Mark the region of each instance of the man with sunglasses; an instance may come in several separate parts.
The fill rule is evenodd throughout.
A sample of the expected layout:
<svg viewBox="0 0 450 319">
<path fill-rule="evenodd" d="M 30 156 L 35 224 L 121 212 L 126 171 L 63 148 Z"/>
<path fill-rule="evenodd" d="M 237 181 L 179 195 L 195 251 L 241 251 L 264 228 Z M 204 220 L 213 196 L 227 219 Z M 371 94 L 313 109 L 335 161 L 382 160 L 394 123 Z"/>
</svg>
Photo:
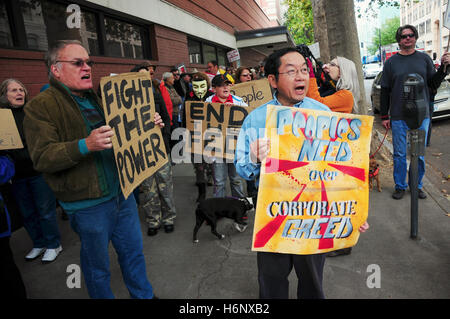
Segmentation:
<svg viewBox="0 0 450 319">
<path fill-rule="evenodd" d="M 62 206 L 69 216 L 72 228 L 79 235 L 81 242 L 81 266 L 88 292 L 91 298 L 114 298 L 110 285 L 109 254 L 108 246 L 111 241 L 117 253 L 124 281 L 132 298 L 154 298 L 153 289 L 147 278 L 140 223 L 134 196 L 130 196 L 126 200 L 121 192 L 112 147 L 111 138 L 114 134 L 110 126 L 106 125 L 101 102 L 92 89 L 92 64 L 87 51 L 78 40 L 63 40 L 56 42 L 46 55 L 46 62 L 50 76 L 50 88 L 41 93 L 26 105 L 24 127 L 32 160 L 36 169 L 41 172 Z M 162 126 L 159 114 L 155 119 L 155 124 Z"/>
<path fill-rule="evenodd" d="M 384 66 L 381 82 L 381 95 L 380 99 L 382 124 L 387 129 L 392 129 L 393 145 L 394 150 L 393 155 L 394 163 L 393 176 L 395 184 L 395 190 L 391 197 L 397 200 L 402 199 L 408 186 L 406 181 L 407 169 L 407 163 L 406 159 L 407 149 L 407 133 L 409 129 L 404 120 L 402 95 L 405 75 L 414 73 L 419 74 L 424 80 L 428 87 L 425 88 L 424 93 L 428 106 L 430 99 L 430 90 L 437 90 L 446 74 L 445 70 L 450 60 L 450 54 L 446 52 L 442 57 L 441 62 L 441 68 L 436 72 L 432 59 L 426 54 L 416 50 L 416 42 L 418 38 L 418 33 L 416 28 L 411 25 L 405 25 L 398 28 L 396 33 L 396 37 L 400 50 L 398 54 L 396 54 L 387 60 Z M 418 197 L 424 199 L 428 196 L 422 189 L 422 181 L 425 171 L 425 165 L 424 156 L 419 156 L 419 177 L 418 186 L 419 190 Z M 419 129 L 424 130 L 427 134 L 430 121 L 430 116 L 428 108 L 426 116 Z"/>
</svg>

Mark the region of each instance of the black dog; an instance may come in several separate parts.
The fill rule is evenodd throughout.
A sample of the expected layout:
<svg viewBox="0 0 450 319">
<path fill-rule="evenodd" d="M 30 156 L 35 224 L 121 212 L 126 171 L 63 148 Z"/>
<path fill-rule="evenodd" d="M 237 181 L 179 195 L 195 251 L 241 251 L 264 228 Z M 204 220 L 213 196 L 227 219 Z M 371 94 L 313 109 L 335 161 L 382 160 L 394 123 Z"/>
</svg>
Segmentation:
<svg viewBox="0 0 450 319">
<path fill-rule="evenodd" d="M 246 229 L 247 225 L 243 220 L 246 212 L 254 207 L 246 198 L 238 198 L 227 197 L 223 198 L 211 198 L 200 201 L 196 210 L 196 223 L 193 234 L 193 241 L 198 243 L 197 232 L 205 220 L 211 227 L 211 232 L 222 240 L 225 236 L 216 231 L 217 221 L 222 217 L 226 217 L 234 220 L 236 229 L 241 232 L 242 232 Z"/>
</svg>

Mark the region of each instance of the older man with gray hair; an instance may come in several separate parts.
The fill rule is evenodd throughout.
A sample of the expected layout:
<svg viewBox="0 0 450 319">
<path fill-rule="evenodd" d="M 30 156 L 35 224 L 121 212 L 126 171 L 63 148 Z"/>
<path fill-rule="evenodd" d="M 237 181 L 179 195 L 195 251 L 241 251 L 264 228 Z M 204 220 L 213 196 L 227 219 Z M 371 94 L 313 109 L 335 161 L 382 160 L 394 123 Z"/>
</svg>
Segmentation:
<svg viewBox="0 0 450 319">
<path fill-rule="evenodd" d="M 24 127 L 31 157 L 36 169 L 41 172 L 62 206 L 69 216 L 72 228 L 79 235 L 81 242 L 81 266 L 90 298 L 114 298 L 110 285 L 109 254 L 108 247 L 110 241 L 116 250 L 124 281 L 132 298 L 154 298 L 153 289 L 147 278 L 140 223 L 135 200 L 132 195 L 125 199 L 121 191 L 112 147 L 111 138 L 114 134 L 110 126 L 106 124 L 101 102 L 92 89 L 92 70 L 93 62 L 89 57 L 88 52 L 79 41 L 63 40 L 58 42 L 47 52 L 46 61 L 50 76 L 50 88 L 41 93 L 26 105 Z M 154 123 L 161 126 L 161 117 L 156 113 Z"/>
<path fill-rule="evenodd" d="M 175 80 L 174 76 L 172 72 L 165 72 L 162 77 L 164 84 L 167 89 L 173 106 L 172 113 L 172 128 L 174 129 L 180 127 L 182 120 L 181 116 L 182 104 L 183 101 L 181 96 L 179 95 L 174 86 Z"/>
</svg>

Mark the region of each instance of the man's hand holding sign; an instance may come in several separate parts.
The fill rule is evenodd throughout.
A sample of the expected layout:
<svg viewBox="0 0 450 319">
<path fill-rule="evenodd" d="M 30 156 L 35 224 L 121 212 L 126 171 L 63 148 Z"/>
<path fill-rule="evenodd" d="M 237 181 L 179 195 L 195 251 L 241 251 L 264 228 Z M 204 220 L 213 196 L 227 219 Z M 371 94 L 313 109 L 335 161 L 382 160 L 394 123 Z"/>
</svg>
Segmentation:
<svg viewBox="0 0 450 319">
<path fill-rule="evenodd" d="M 115 76 L 101 78 L 102 98 L 105 111 L 106 125 L 92 131 L 86 142 L 88 150 L 100 150 L 113 147 L 122 191 L 126 198 L 144 179 L 150 176 L 165 164 L 168 159 L 160 128 L 164 126 L 161 116 L 155 112 L 155 106 L 151 81 L 148 73 L 127 73 Z"/>
</svg>

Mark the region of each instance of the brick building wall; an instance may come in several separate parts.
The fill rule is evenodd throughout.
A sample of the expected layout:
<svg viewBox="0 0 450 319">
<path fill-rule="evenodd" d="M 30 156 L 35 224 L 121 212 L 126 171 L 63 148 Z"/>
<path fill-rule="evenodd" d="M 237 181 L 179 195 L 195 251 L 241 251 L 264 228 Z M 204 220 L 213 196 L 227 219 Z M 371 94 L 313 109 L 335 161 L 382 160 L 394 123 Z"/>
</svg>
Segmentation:
<svg viewBox="0 0 450 319">
<path fill-rule="evenodd" d="M 9 78 L 15 78 L 21 81 L 27 87 L 31 98 L 38 94 L 41 87 L 48 82 L 47 70 L 44 61 L 45 52 L 22 50 L 0 49 L 0 81 Z M 184 63 L 190 69 L 195 67 L 199 70 L 205 70 L 205 65 L 188 64 L 188 54 L 187 35 L 181 32 L 164 27 L 165 26 L 155 25 L 155 39 L 157 51 L 156 55 L 158 59 L 150 61 L 157 66 L 156 73 L 156 78 L 161 79 L 164 72 L 168 71 L 179 63 Z M 95 63 L 93 67 L 93 73 L 94 89 L 98 87 L 101 77 L 107 76 L 111 73 L 120 73 L 129 72 L 133 66 L 145 60 L 95 56 L 90 57 Z"/>
<path fill-rule="evenodd" d="M 271 27 L 272 25 L 269 19 L 254 0 L 168 0 L 166 1 L 198 17 L 207 21 L 232 34 L 236 31 L 241 31 Z"/>
<path fill-rule="evenodd" d="M 218 0 L 214 1 L 192 0 L 167 0 L 172 4 L 206 21 L 231 34 L 239 30 L 249 30 L 270 27 L 270 21 L 257 4 L 252 0 Z M 206 70 L 206 64 L 189 64 L 188 41 L 188 35 L 180 30 L 169 28 L 155 23 L 149 33 L 153 39 L 151 39 L 154 60 L 149 61 L 157 66 L 156 73 L 156 78 L 161 79 L 164 72 L 168 71 L 175 66 L 182 63 L 190 70 L 196 69 L 200 71 Z M 48 82 L 47 71 L 44 62 L 44 52 L 28 50 L 4 49 L 0 48 L 0 81 L 12 77 L 21 80 L 29 91 L 31 98 L 38 94 L 41 87 Z M 93 67 L 93 74 L 94 90 L 98 87 L 101 77 L 107 76 L 111 73 L 120 73 L 129 72 L 133 66 L 145 60 L 96 56 L 90 56 L 95 63 Z M 251 50 L 244 50 L 244 57 L 248 58 L 253 67 L 265 57 Z"/>
</svg>

